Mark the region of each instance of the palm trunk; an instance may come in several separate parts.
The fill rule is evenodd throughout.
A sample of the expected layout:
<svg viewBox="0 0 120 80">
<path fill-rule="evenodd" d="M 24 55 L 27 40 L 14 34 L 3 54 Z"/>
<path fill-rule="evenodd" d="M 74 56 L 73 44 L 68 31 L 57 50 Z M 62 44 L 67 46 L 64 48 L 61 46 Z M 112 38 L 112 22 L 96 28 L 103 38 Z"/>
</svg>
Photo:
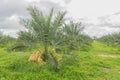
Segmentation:
<svg viewBox="0 0 120 80">
<path fill-rule="evenodd" d="M 49 57 L 48 52 L 48 35 L 46 33 L 44 36 L 44 47 L 43 60 L 46 61 L 47 61 Z"/>
</svg>

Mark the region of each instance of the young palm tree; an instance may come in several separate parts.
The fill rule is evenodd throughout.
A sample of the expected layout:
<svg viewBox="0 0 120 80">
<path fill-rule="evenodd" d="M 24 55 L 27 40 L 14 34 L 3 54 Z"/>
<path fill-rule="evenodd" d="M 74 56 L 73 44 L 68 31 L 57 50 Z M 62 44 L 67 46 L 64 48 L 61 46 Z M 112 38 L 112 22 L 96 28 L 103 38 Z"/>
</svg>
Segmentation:
<svg viewBox="0 0 120 80">
<path fill-rule="evenodd" d="M 65 40 L 67 44 L 68 42 L 68 46 L 72 48 L 73 47 L 77 46 L 78 44 L 78 40 L 81 34 L 82 34 L 83 28 L 81 24 L 82 23 L 75 23 L 71 21 L 69 24 L 65 24 L 64 29 L 63 27 L 63 32 L 65 35 Z"/>
<path fill-rule="evenodd" d="M 37 38 L 43 43 L 44 47 L 43 59 L 44 61 L 48 60 L 49 54 L 48 49 L 50 45 L 51 41 L 53 41 L 55 38 L 56 34 L 61 26 L 63 25 L 64 21 L 65 12 L 59 12 L 57 16 L 54 16 L 53 14 L 53 10 L 52 8 L 49 14 L 50 15 L 45 15 L 45 14 L 35 7 L 29 7 L 28 10 L 31 17 L 32 18 L 26 19 L 21 20 L 22 24 L 27 28 L 28 32 L 34 33 Z"/>
</svg>

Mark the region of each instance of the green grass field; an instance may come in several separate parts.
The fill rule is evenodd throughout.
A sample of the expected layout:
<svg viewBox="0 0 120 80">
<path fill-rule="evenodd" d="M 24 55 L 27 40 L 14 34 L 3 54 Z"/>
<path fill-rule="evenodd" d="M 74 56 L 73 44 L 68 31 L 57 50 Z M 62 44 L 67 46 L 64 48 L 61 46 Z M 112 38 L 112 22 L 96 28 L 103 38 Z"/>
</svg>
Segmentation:
<svg viewBox="0 0 120 80">
<path fill-rule="evenodd" d="M 78 51 L 74 51 L 71 53 L 75 54 L 70 56 L 69 55 L 60 53 L 63 55 L 63 62 L 61 62 L 60 70 L 59 72 L 55 72 L 51 69 L 49 64 L 41 65 L 37 63 L 32 63 L 28 62 L 28 58 L 29 58 L 31 52 L 9 52 L 5 51 L 5 48 L 0 48 L 0 80 L 120 80 L 120 49 L 115 47 L 108 46 L 104 44 L 94 41 L 91 46 L 87 47 L 83 47 L 82 50 Z M 67 57 L 68 56 L 70 57 Z"/>
</svg>

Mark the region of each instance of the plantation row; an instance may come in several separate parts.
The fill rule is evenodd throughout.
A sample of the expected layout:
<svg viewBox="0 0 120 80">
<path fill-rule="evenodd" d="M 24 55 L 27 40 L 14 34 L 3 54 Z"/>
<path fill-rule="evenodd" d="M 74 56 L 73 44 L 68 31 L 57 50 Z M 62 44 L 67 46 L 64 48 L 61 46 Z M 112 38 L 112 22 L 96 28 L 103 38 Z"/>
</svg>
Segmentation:
<svg viewBox="0 0 120 80">
<path fill-rule="evenodd" d="M 112 34 L 106 35 L 98 39 L 98 41 L 100 41 L 106 44 L 114 46 L 120 46 L 120 33 L 116 33 Z"/>
</svg>

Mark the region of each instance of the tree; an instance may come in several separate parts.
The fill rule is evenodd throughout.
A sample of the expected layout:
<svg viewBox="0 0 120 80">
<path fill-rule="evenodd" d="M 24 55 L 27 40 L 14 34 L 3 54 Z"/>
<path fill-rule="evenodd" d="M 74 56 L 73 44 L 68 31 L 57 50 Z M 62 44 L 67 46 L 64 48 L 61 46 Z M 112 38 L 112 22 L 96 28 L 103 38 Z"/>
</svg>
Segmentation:
<svg viewBox="0 0 120 80">
<path fill-rule="evenodd" d="M 59 12 L 58 15 L 54 16 L 53 14 L 53 10 L 52 8 L 49 14 L 50 15 L 45 15 L 43 12 L 39 11 L 39 9 L 35 7 L 29 7 L 28 10 L 31 17 L 31 18 L 26 19 L 22 19 L 21 22 L 26 28 L 27 28 L 28 32 L 35 34 L 34 36 L 38 38 L 40 42 L 41 41 L 43 43 L 44 47 L 43 60 L 46 61 L 48 60 L 49 56 L 48 47 L 49 49 L 50 43 L 52 43 L 52 40 L 53 42 L 59 29 L 62 25 L 63 25 L 64 21 L 65 12 Z"/>
<path fill-rule="evenodd" d="M 1 30 L 0 32 L 0 37 L 2 37 L 3 36 L 3 32 Z"/>
<path fill-rule="evenodd" d="M 69 48 L 74 49 L 75 49 L 75 46 L 76 48 L 78 44 L 78 40 L 81 34 L 82 34 L 83 28 L 81 24 L 82 23 L 75 23 L 72 21 L 71 20 L 69 24 L 65 24 L 64 29 L 63 27 L 63 32 L 65 37 L 65 41 L 68 45 Z"/>
</svg>

